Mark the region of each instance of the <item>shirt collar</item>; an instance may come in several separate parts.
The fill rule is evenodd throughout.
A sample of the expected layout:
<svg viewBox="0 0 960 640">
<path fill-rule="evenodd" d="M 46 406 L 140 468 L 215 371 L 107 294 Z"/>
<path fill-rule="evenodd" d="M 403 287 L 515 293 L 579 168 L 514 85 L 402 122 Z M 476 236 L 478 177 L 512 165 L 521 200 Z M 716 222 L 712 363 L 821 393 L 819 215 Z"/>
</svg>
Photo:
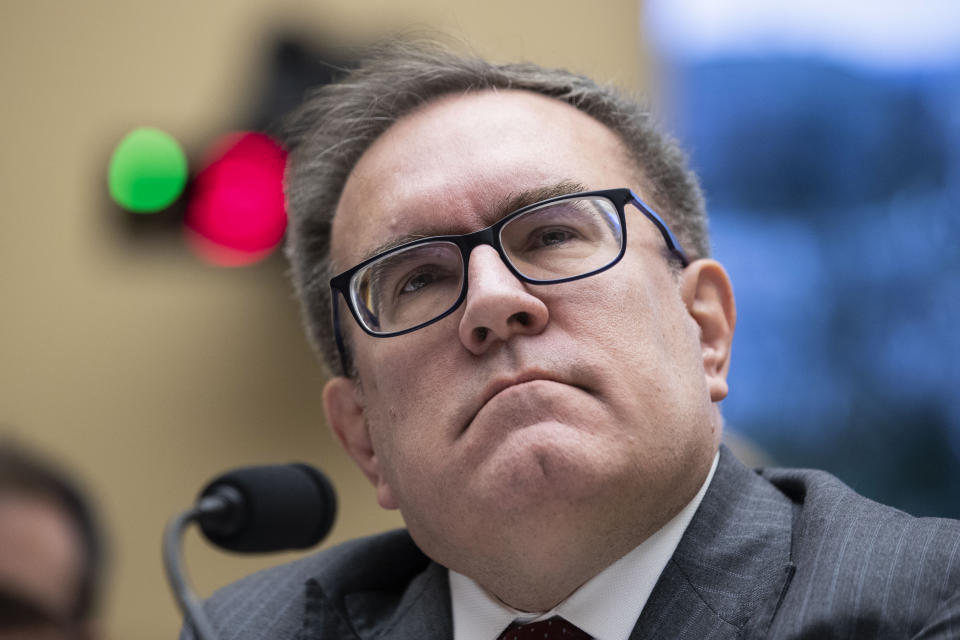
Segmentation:
<svg viewBox="0 0 960 640">
<path fill-rule="evenodd" d="M 599 640 L 627 640 L 659 577 L 679 543 L 712 480 L 719 458 L 718 453 L 704 482 L 696 496 L 666 524 L 637 547 L 587 582 L 552 610 L 538 614 L 519 612 L 501 603 L 470 578 L 451 570 L 449 576 L 455 640 L 494 640 L 512 621 L 531 622 L 559 615 Z"/>
</svg>

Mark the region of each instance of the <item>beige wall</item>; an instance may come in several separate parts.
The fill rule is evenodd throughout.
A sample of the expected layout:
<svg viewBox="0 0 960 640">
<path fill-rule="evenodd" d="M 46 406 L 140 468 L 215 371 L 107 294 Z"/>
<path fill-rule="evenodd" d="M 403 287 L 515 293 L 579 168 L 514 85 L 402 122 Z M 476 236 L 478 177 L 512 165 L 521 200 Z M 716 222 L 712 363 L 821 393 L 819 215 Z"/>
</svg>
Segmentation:
<svg viewBox="0 0 960 640">
<path fill-rule="evenodd" d="M 254 81 L 268 27 L 294 24 L 347 39 L 369 37 L 388 26 L 437 26 L 494 59 L 523 59 L 569 67 L 634 88 L 643 84 L 636 0 L 611 0 L 603 4 L 566 0 L 364 2 L 352 0 L 301 3 L 255 0 L 182 2 L 5 0 L 0 6 L 0 178 L 4 197 L 0 231 L 0 423 L 14 426 L 20 438 L 64 459 L 96 492 L 112 535 L 114 559 L 106 616 L 108 638 L 173 638 L 180 622 L 162 575 L 159 551 L 160 533 L 169 515 L 187 506 L 205 479 L 228 466 L 302 459 L 327 469 L 339 489 L 343 507 L 328 544 L 400 524 L 398 516 L 378 511 L 366 481 L 346 461 L 324 428 L 319 399 L 323 379 L 307 348 L 280 261 L 237 270 L 207 268 L 175 243 L 130 244 L 115 232 L 105 194 L 105 165 L 113 144 L 133 125 L 150 124 L 168 130 L 196 156 L 210 140 L 234 124 Z M 191 535 L 187 550 L 188 566 L 201 593 L 282 558 L 239 559 L 216 552 Z"/>
</svg>

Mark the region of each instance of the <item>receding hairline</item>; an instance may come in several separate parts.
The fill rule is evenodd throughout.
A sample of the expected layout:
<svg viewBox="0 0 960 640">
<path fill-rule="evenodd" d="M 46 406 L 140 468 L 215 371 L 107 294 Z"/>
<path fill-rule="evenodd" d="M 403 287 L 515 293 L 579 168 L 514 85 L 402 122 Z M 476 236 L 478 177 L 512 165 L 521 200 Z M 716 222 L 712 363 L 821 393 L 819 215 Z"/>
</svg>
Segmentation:
<svg viewBox="0 0 960 640">
<path fill-rule="evenodd" d="M 334 255 L 337 221 L 343 218 L 344 197 L 352 184 L 358 168 L 362 168 L 365 159 L 383 144 L 383 140 L 398 127 L 432 109 L 445 103 L 486 94 L 515 94 L 533 98 L 535 102 L 548 101 L 577 117 L 585 117 L 611 134 L 623 162 L 630 167 L 636 184 L 625 185 L 643 194 L 644 199 L 655 208 L 660 207 L 653 190 L 649 188 L 649 180 L 623 135 L 614 128 L 567 101 L 526 88 L 477 87 L 466 91 L 453 91 L 439 94 L 428 99 L 398 117 L 369 143 L 353 164 L 343 181 L 330 222 L 331 230 L 331 242 L 327 256 L 329 273 L 333 276 L 379 253 L 421 238 L 448 234 L 441 229 L 426 228 L 409 232 L 381 242 L 363 251 L 349 264 L 342 264 Z M 485 226 L 522 207 L 547 198 L 597 188 L 597 185 L 586 185 L 571 176 L 542 182 L 500 198 L 483 216 L 489 218 Z"/>
</svg>

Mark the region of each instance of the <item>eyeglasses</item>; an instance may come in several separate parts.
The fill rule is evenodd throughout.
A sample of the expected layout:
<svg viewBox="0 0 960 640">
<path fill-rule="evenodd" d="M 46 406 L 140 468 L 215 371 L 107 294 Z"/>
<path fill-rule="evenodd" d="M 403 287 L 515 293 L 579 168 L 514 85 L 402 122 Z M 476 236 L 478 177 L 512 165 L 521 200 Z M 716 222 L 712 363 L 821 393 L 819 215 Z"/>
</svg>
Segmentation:
<svg viewBox="0 0 960 640">
<path fill-rule="evenodd" d="M 369 335 L 383 338 L 401 335 L 423 328 L 454 312 L 466 297 L 469 256 L 474 248 L 483 244 L 492 246 L 512 273 L 522 282 L 538 285 L 567 282 L 595 275 L 615 265 L 624 256 L 626 245 L 625 204 L 631 204 L 657 227 L 670 251 L 687 267 L 688 261 L 675 237 L 664 221 L 628 188 L 575 193 L 547 199 L 519 209 L 486 228 L 468 234 L 429 237 L 410 242 L 373 256 L 330 280 L 334 330 L 342 362 L 346 364 L 336 293 L 341 294 L 358 325 Z"/>
</svg>

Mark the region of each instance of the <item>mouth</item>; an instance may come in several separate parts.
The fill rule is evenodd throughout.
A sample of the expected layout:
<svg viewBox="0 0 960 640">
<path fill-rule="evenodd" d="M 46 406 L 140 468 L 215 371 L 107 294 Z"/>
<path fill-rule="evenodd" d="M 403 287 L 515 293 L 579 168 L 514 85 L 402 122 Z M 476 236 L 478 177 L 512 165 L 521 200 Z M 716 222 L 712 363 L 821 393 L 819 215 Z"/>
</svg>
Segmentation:
<svg viewBox="0 0 960 640">
<path fill-rule="evenodd" d="M 588 389 L 554 374 L 543 371 L 528 371 L 516 375 L 497 377 L 485 386 L 477 401 L 476 405 L 472 407 L 460 431 L 460 435 L 469 430 L 480 411 L 494 398 L 502 392 L 513 387 L 532 382 L 541 381 L 552 382 L 569 386 L 589 393 Z"/>
</svg>

